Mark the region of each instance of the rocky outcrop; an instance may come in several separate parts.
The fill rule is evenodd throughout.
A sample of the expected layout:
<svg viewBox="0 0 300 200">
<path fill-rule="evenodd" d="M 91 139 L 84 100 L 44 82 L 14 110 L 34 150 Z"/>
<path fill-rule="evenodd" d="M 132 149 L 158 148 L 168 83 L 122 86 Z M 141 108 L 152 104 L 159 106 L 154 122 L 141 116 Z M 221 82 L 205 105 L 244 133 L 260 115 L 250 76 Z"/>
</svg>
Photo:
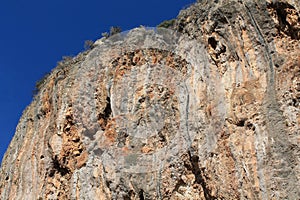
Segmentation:
<svg viewBox="0 0 300 200">
<path fill-rule="evenodd" d="M 174 26 L 175 30 L 140 28 L 99 40 L 95 44 L 93 49 L 61 63 L 40 85 L 40 91 L 31 104 L 24 112 L 12 141 L 2 162 L 0 178 L 0 199 L 300 199 L 300 128 L 299 104 L 300 94 L 300 61 L 299 42 L 300 34 L 299 1 L 242 1 L 234 0 L 209 1 L 203 0 L 180 12 Z"/>
</svg>

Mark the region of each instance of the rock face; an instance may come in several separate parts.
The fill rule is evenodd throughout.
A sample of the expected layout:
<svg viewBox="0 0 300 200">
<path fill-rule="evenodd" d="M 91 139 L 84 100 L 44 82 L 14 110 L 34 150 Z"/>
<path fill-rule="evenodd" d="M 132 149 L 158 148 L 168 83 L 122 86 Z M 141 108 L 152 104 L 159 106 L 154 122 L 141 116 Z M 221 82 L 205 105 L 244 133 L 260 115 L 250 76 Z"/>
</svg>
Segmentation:
<svg viewBox="0 0 300 200">
<path fill-rule="evenodd" d="M 203 0 L 181 11 L 172 30 L 139 28 L 97 41 L 93 49 L 61 63 L 40 85 L 40 91 L 31 104 L 24 112 L 13 139 L 2 162 L 0 178 L 0 199 L 195 199 L 300 199 L 300 114 L 299 110 L 300 88 L 300 34 L 299 1 L 257 1 Z"/>
</svg>

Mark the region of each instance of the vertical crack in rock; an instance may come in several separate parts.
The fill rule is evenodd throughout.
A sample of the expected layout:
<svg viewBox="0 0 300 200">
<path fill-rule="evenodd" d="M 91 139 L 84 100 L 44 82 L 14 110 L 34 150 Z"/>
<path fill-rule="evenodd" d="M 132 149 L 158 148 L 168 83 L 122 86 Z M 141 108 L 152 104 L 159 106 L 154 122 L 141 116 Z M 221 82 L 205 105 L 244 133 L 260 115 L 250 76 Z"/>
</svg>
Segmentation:
<svg viewBox="0 0 300 200">
<path fill-rule="evenodd" d="M 140 190 L 139 195 L 139 199 L 141 200 L 145 200 L 144 195 L 144 191 L 142 190 Z"/>
<path fill-rule="evenodd" d="M 265 107 L 266 117 L 268 121 L 267 128 L 269 129 L 270 149 L 268 153 L 268 157 L 264 158 L 271 164 L 269 164 L 274 170 L 272 173 L 269 187 L 270 191 L 275 189 L 277 185 L 281 185 L 282 194 L 281 198 L 293 199 L 300 194 L 297 190 L 293 185 L 293 183 L 297 183 L 300 180 L 298 180 L 294 170 L 295 166 L 295 160 L 294 153 L 290 149 L 290 142 L 287 135 L 286 128 L 283 122 L 284 120 L 282 113 L 279 108 L 278 102 L 276 100 L 276 96 L 275 73 L 273 59 L 271 55 L 269 45 L 266 41 L 261 31 L 261 28 L 256 21 L 249 7 L 245 3 L 244 5 L 253 24 L 262 44 L 265 49 L 264 53 L 266 62 L 270 63 L 269 64 L 268 77 L 269 85 L 266 92 L 268 96 Z M 288 7 L 293 8 L 292 6 L 288 6 L 277 2 L 275 6 L 280 19 L 280 23 L 284 23 L 288 28 L 290 32 L 290 36 L 294 39 L 295 34 L 288 24 L 285 22 L 286 14 L 284 10 Z M 279 9 L 279 5 L 281 5 L 281 9 Z"/>
<path fill-rule="evenodd" d="M 112 112 L 110 99 L 108 96 L 106 99 L 106 106 L 102 113 L 99 114 L 98 117 L 99 122 L 101 127 L 104 132 L 107 125 L 109 119 L 110 119 Z"/>
<path fill-rule="evenodd" d="M 191 155 L 191 153 L 190 151 L 188 152 L 190 160 L 192 167 L 192 171 L 195 176 L 195 182 L 201 185 L 204 192 L 204 196 L 206 200 L 212 200 L 217 199 L 217 198 L 211 195 L 211 191 L 208 186 L 208 185 L 205 180 L 203 172 L 200 168 L 199 165 L 199 157 L 195 155 Z"/>
</svg>

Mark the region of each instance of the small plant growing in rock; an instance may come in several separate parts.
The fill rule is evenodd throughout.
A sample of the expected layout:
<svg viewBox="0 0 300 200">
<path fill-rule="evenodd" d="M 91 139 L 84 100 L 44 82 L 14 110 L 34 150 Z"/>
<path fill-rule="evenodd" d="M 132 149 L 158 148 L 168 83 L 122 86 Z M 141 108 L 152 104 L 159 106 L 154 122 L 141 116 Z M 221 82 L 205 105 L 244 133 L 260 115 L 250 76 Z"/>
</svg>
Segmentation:
<svg viewBox="0 0 300 200">
<path fill-rule="evenodd" d="M 67 66 L 71 64 L 72 64 L 73 58 L 72 56 L 63 56 L 61 61 L 57 62 L 57 67 L 61 68 L 62 69 Z"/>
<path fill-rule="evenodd" d="M 94 48 L 94 42 L 91 40 L 86 40 L 84 43 L 84 49 L 86 50 L 90 50 Z"/>
<path fill-rule="evenodd" d="M 101 36 L 105 38 L 109 38 L 109 37 L 122 32 L 122 31 L 121 27 L 117 26 L 113 26 L 110 28 L 110 32 L 108 33 L 109 32 L 105 32 L 100 35 L 103 35 Z"/>
<path fill-rule="evenodd" d="M 40 90 L 49 76 L 50 74 L 51 73 L 46 73 L 44 76 L 35 83 L 35 89 L 33 90 L 33 94 L 34 96 L 37 95 Z"/>
<path fill-rule="evenodd" d="M 109 37 L 109 33 L 105 32 L 101 34 L 102 36 L 103 37 L 108 38 Z"/>
<path fill-rule="evenodd" d="M 161 23 L 156 27 L 160 28 L 173 28 L 176 21 L 175 19 L 170 19 L 172 20 L 166 20 Z"/>
<path fill-rule="evenodd" d="M 121 27 L 117 26 L 112 26 L 110 29 L 110 36 L 117 34 L 122 32 L 122 31 Z"/>
</svg>

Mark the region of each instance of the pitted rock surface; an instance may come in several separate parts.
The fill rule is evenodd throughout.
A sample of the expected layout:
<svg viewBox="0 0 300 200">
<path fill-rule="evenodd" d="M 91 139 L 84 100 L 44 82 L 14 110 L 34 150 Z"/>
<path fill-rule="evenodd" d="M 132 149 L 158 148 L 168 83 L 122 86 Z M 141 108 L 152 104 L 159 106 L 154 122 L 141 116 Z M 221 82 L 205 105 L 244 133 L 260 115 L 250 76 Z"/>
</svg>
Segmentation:
<svg viewBox="0 0 300 200">
<path fill-rule="evenodd" d="M 96 41 L 93 49 L 65 61 L 55 68 L 40 87 L 40 91 L 24 112 L 17 127 L 15 135 L 3 159 L 0 176 L 0 199 L 9 199 L 281 199 L 300 199 L 300 112 L 299 108 L 300 90 L 300 30 L 299 1 L 293 0 L 264 1 L 234 0 L 207 1 L 201 0 L 179 13 L 173 29 L 138 28 Z"/>
</svg>

